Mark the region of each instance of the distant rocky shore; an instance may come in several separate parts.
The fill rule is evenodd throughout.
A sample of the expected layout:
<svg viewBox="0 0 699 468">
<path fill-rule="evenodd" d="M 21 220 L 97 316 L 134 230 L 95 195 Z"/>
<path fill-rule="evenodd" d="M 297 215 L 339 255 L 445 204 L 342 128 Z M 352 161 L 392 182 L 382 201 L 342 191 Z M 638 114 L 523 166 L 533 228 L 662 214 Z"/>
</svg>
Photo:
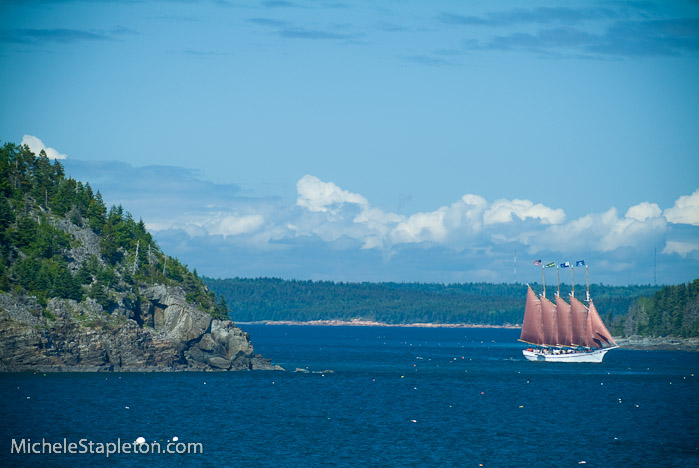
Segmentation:
<svg viewBox="0 0 699 468">
<path fill-rule="evenodd" d="M 426 328 L 501 328 L 516 329 L 522 327 L 519 325 L 485 325 L 473 324 L 425 323 L 393 324 L 382 322 L 358 319 L 353 319 L 349 321 L 343 320 L 323 320 L 301 321 L 273 321 L 237 322 L 241 324 L 282 325 L 307 326 L 363 326 L 386 327 L 403 327 Z"/>
<path fill-rule="evenodd" d="M 644 337 L 635 336 L 626 338 L 614 338 L 619 346 L 626 349 L 645 350 L 679 350 L 695 352 L 699 352 L 699 338 L 658 337 Z"/>
</svg>

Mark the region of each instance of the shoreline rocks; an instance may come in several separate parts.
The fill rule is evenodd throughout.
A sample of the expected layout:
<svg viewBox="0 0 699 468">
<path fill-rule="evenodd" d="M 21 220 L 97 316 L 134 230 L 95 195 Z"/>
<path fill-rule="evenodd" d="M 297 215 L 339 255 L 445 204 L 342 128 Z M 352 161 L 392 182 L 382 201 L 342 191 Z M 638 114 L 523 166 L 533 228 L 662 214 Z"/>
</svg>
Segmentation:
<svg viewBox="0 0 699 468">
<path fill-rule="evenodd" d="M 647 337 L 634 336 L 623 338 L 614 339 L 620 347 L 625 349 L 642 350 L 677 350 L 693 352 L 699 352 L 699 338 L 660 337 Z"/>
<path fill-rule="evenodd" d="M 147 289 L 145 294 L 149 302 L 138 311 L 129 311 L 119 308 L 110 314 L 105 312 L 99 304 L 89 299 L 79 302 L 66 299 L 51 299 L 44 309 L 33 297 L 21 297 L 11 294 L 0 294 L 0 372 L 47 371 L 89 372 L 100 371 L 119 371 L 132 372 L 157 371 L 284 370 L 269 360 L 255 354 L 248 335 L 228 320 L 213 320 L 209 314 L 186 302 L 184 292 L 179 288 L 156 285 Z M 143 322 L 142 318 L 150 313 L 153 317 L 152 325 Z"/>
</svg>

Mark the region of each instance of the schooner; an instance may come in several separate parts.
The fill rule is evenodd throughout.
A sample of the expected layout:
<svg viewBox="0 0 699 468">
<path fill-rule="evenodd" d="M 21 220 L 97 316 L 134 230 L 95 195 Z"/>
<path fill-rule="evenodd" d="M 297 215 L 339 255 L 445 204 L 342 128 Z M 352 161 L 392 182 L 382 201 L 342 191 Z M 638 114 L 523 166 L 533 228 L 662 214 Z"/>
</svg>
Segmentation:
<svg viewBox="0 0 699 468">
<path fill-rule="evenodd" d="M 587 266 L 583 260 L 576 262 L 577 266 L 584 265 L 586 269 L 587 285 L 586 305 L 574 297 L 574 284 L 568 303 L 560 295 L 560 282 L 555 298 L 555 303 L 546 298 L 545 277 L 543 294 L 538 297 L 528 284 L 525 311 L 520 340 L 533 346 L 523 351 L 524 356 L 532 361 L 571 362 L 601 362 L 608 351 L 618 347 L 603 322 L 589 294 L 589 276 L 587 276 Z M 541 269 L 554 266 L 559 267 L 554 263 L 549 263 Z M 561 267 L 566 268 L 571 265 L 566 261 Z M 537 260 L 534 265 L 540 265 L 541 261 Z"/>
</svg>

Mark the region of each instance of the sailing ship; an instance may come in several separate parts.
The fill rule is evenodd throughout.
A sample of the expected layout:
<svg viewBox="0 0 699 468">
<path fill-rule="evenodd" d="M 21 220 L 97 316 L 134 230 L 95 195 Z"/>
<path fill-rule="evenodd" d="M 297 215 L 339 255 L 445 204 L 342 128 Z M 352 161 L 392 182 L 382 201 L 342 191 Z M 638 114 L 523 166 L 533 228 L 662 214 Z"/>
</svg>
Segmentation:
<svg viewBox="0 0 699 468">
<path fill-rule="evenodd" d="M 603 322 L 589 294 L 589 276 L 587 276 L 587 265 L 581 260 L 577 264 L 586 266 L 587 286 L 586 305 L 574 297 L 574 282 L 568 303 L 560 295 L 560 280 L 558 290 L 555 296 L 555 303 L 546 298 L 545 277 L 543 294 L 538 297 L 528 284 L 524 318 L 519 341 L 533 345 L 522 352 L 529 361 L 570 362 L 585 362 L 600 363 L 608 351 L 618 347 Z M 542 268 L 555 266 L 559 267 L 554 263 L 549 263 Z M 560 265 L 565 268 L 570 266 L 568 262 Z M 541 264 L 539 260 L 534 264 Z"/>
</svg>

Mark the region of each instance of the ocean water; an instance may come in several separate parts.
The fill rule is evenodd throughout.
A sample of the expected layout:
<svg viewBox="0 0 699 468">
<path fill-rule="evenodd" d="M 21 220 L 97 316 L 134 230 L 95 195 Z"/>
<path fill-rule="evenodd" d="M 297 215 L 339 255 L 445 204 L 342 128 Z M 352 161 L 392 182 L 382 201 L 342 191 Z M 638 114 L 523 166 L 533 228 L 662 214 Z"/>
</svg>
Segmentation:
<svg viewBox="0 0 699 468">
<path fill-rule="evenodd" d="M 0 374 L 0 466 L 80 466 L 321 467 L 622 467 L 640 466 L 699 467 L 699 352 L 611 350 L 602 364 L 568 364 L 529 362 L 522 357 L 518 330 L 271 326 L 251 325 L 242 327 L 250 333 L 256 351 L 287 368 L 287 372 L 202 373 L 162 373 Z M 54 453 L 49 453 L 48 444 L 76 444 L 75 451 L 106 451 L 122 442 L 130 444 L 142 436 L 151 451 L 153 442 L 185 452 L 185 443 L 200 443 L 204 453 Z M 42 453 L 11 453 L 13 443 L 34 446 Z"/>
</svg>

